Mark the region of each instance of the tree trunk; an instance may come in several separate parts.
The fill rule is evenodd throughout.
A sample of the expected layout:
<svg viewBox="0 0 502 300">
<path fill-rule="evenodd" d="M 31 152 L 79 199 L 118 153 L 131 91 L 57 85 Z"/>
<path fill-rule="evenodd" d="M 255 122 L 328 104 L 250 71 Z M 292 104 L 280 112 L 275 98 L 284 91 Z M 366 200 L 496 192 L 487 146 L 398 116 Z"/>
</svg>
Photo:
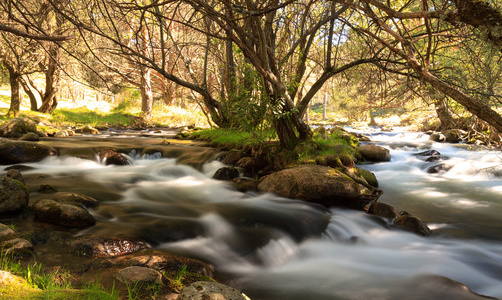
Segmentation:
<svg viewBox="0 0 502 300">
<path fill-rule="evenodd" d="M 146 119 L 151 119 L 152 115 L 153 99 L 152 92 L 151 79 L 150 81 L 151 75 L 151 70 L 145 66 L 141 66 L 141 82 L 140 87 L 142 103 L 142 113 Z"/>
<path fill-rule="evenodd" d="M 11 91 L 11 98 L 10 105 L 9 109 L 7 113 L 7 116 L 12 117 L 16 117 L 19 115 L 21 102 L 20 93 L 20 81 L 21 75 L 12 68 L 10 66 L 6 66 L 9 72 L 9 76 Z"/>
<path fill-rule="evenodd" d="M 277 134 L 280 141 L 280 144 L 282 148 L 291 150 L 294 149 L 298 142 L 298 139 L 295 133 L 294 128 L 288 118 L 284 117 L 277 117 L 274 122 Z"/>
<path fill-rule="evenodd" d="M 474 98 L 452 87 L 432 74 L 425 68 L 423 68 L 415 58 L 410 55 L 409 61 L 412 68 L 426 81 L 439 91 L 448 96 L 466 108 L 469 112 L 483 120 L 495 128 L 498 132 L 502 132 L 502 116 L 492 109 L 491 109 L 489 105 Z M 413 50 L 409 49 L 409 53 Z"/>
<path fill-rule="evenodd" d="M 323 118 L 321 119 L 325 120 L 327 117 L 326 112 L 327 114 L 327 98 L 328 94 L 326 90 L 324 91 L 323 106 Z"/>
<path fill-rule="evenodd" d="M 58 103 L 57 99 L 57 95 L 59 80 L 59 74 L 60 70 L 57 64 L 57 59 L 59 52 L 57 45 L 53 45 L 49 51 L 48 63 L 47 70 L 43 73 L 45 73 L 45 77 L 46 85 L 41 107 L 39 109 L 40 112 L 45 113 L 51 113 L 57 107 Z"/>
<path fill-rule="evenodd" d="M 455 122 L 451 114 L 446 102 L 444 98 L 440 98 L 442 99 L 436 99 L 434 103 L 437 115 L 441 123 L 439 131 L 440 130 L 446 130 L 455 128 Z"/>
<path fill-rule="evenodd" d="M 38 111 L 38 107 L 37 100 L 35 95 L 26 81 L 21 77 L 20 79 L 20 83 L 24 90 L 28 96 L 30 100 L 30 107 L 31 111 Z"/>
</svg>

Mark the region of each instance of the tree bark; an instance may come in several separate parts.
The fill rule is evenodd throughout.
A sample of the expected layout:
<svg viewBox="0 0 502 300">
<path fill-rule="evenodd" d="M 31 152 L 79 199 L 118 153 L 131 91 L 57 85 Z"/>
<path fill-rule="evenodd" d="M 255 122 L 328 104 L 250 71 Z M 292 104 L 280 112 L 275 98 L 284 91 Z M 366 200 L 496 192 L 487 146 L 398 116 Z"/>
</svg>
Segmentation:
<svg viewBox="0 0 502 300">
<path fill-rule="evenodd" d="M 151 79 L 150 81 L 151 75 L 151 70 L 144 66 L 140 66 L 141 72 L 141 82 L 140 87 L 142 103 L 142 113 L 146 119 L 151 119 L 152 115 L 153 99 L 152 92 Z"/>
<path fill-rule="evenodd" d="M 26 81 L 21 77 L 20 79 L 20 83 L 24 90 L 28 96 L 30 100 L 30 107 L 31 111 L 38 111 L 38 105 L 37 100 L 35 95 Z"/>
<path fill-rule="evenodd" d="M 420 65 L 420 64 L 412 54 L 412 49 L 408 48 L 409 58 L 409 62 L 411 66 L 420 76 L 422 78 L 436 89 L 457 102 L 463 106 L 474 115 L 485 121 L 492 126 L 499 132 L 502 132 L 502 116 L 492 109 L 489 105 L 474 98 L 452 87 L 432 74 L 425 68 Z"/>
<path fill-rule="evenodd" d="M 59 81 L 59 77 L 60 70 L 57 62 L 59 54 L 59 49 L 58 45 L 51 45 L 48 53 L 47 64 L 47 69 L 44 71 L 46 84 L 45 87 L 45 92 L 43 96 L 41 107 L 39 109 L 40 112 L 45 113 L 51 113 L 57 107 L 58 103 L 57 98 L 57 94 Z"/>
<path fill-rule="evenodd" d="M 9 109 L 7 113 L 7 116 L 12 117 L 16 117 L 19 115 L 21 102 L 20 93 L 20 82 L 21 74 L 14 69 L 13 67 L 5 65 L 9 72 L 9 77 L 11 92 L 11 98 L 10 105 Z"/>
</svg>

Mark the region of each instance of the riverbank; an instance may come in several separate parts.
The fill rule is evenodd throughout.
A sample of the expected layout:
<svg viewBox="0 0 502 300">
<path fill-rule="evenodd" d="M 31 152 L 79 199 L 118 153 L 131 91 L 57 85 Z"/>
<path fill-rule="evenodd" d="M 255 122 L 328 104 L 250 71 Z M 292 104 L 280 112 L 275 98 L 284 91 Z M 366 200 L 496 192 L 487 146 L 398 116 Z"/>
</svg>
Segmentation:
<svg viewBox="0 0 502 300">
<path fill-rule="evenodd" d="M 34 245 L 37 260 L 44 256 L 47 261 L 54 264 L 72 261 L 71 268 L 78 278 L 91 278 L 97 274 L 105 274 L 110 277 L 119 270 L 134 266 L 161 270 L 176 259 L 172 258 L 175 253 L 195 258 L 200 257 L 210 266 L 203 268 L 207 274 L 211 274 L 211 264 L 216 266 L 215 279 L 238 287 L 243 285 L 238 280 L 242 275 L 236 274 L 234 268 L 248 260 L 259 266 L 268 266 L 261 271 L 266 277 L 271 275 L 267 269 L 285 259 L 277 256 L 268 256 L 268 252 L 279 246 L 278 251 L 284 254 L 309 245 L 311 240 L 323 244 L 322 236 L 328 234 L 341 235 L 333 230 L 332 218 L 339 219 L 343 215 L 354 217 L 355 211 L 333 214 L 331 210 L 304 202 L 258 194 L 251 190 L 245 193 L 236 192 L 227 181 L 220 184 L 208 178 L 224 166 L 217 160 L 203 167 L 194 157 L 200 156 L 202 161 L 208 161 L 202 156 L 214 157 L 218 151 L 190 141 L 184 141 L 176 148 L 181 141 L 168 139 L 167 134 L 150 132 L 150 136 L 128 137 L 121 131 L 107 137 L 100 135 L 77 136 L 64 138 L 47 138 L 57 150 L 75 158 L 55 157 L 45 163 L 29 163 L 33 170 L 21 170 L 30 195 L 31 207 L 36 201 L 49 198 L 58 199 L 66 193 L 87 195 L 99 201 L 99 206 L 86 208 L 95 216 L 97 224 L 84 229 L 69 229 L 60 225 L 43 225 L 32 216 L 26 225 L 21 225 L 20 219 L 31 214 L 22 214 L 9 220 L 21 236 L 25 236 L 22 230 L 41 230 L 44 234 L 39 233 L 30 239 L 40 244 Z M 103 148 L 113 148 L 119 153 L 130 154 L 133 149 L 137 155 L 131 157 L 136 163 L 131 165 L 106 165 L 99 154 Z M 97 254 L 93 249 L 105 249 L 105 253 L 115 253 L 124 245 L 138 245 L 137 241 L 144 242 L 152 248 L 118 256 L 90 257 L 81 254 Z M 171 264 L 172 275 L 162 275 L 161 282 L 171 288 L 168 293 L 178 295 L 170 284 L 186 263 Z M 380 219 L 378 229 L 371 227 L 356 235 L 368 238 L 367 234 L 376 230 L 387 232 L 389 223 Z M 200 169 L 201 173 L 170 160 L 184 156 L 195 168 Z M 251 169 L 246 171 L 257 176 L 251 178 L 254 182 L 258 175 L 270 175 L 278 171 L 270 169 L 266 173 Z M 354 246 L 358 245 L 357 238 L 342 233 L 344 242 Z M 56 187 L 57 193 L 48 193 L 39 189 L 42 185 Z M 303 165 L 297 156 L 289 166 L 293 168 Z M 264 153 L 252 147 L 244 150 L 250 154 Z M 229 153 L 240 153 L 233 147 L 226 149 Z M 108 239 L 83 239 L 89 235 Z M 359 225 L 353 223 L 347 230 L 357 229 Z M 127 285 L 121 289 L 123 295 L 129 292 Z M 304 161 L 309 165 L 314 165 L 316 159 Z M 154 297 L 164 297 L 166 289 Z M 211 256 L 210 249 L 221 249 Z M 202 266 L 190 268 L 202 272 Z M 196 250 L 208 249 L 204 255 Z M 399 234 L 406 241 L 409 236 Z M 133 234 L 134 239 L 123 239 Z M 54 252 L 59 247 L 63 253 Z M 113 146 L 111 140 L 120 143 Z M 376 163 L 382 167 L 387 163 Z M 85 272 L 78 270 L 85 266 Z M 283 273 L 280 278 L 288 278 Z"/>
</svg>

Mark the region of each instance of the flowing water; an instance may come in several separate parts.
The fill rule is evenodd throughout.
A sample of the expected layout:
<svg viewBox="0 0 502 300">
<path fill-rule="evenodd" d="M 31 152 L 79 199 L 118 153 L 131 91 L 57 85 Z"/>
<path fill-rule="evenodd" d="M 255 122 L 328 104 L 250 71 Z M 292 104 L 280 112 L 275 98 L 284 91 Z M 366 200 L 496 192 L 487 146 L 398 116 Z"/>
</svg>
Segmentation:
<svg viewBox="0 0 502 300">
<path fill-rule="evenodd" d="M 79 234 L 89 233 L 133 236 L 145 240 L 153 247 L 177 254 L 187 255 L 213 264 L 221 277 L 230 285 L 240 289 L 253 299 L 473 299 L 477 295 L 468 293 L 453 281 L 462 283 L 477 294 L 502 298 L 502 181 L 500 177 L 501 152 L 482 150 L 473 151 L 458 145 L 431 143 L 425 135 L 409 132 L 384 133 L 375 131 L 370 133 L 372 140 L 391 149 L 391 162 L 362 166 L 376 174 L 384 194 L 379 200 L 419 217 L 434 230 L 433 236 L 426 238 L 391 228 L 384 221 L 361 212 L 333 208 L 329 209 L 269 194 L 240 193 L 227 183 L 212 180 L 211 176 L 222 164 L 216 161 L 207 162 L 200 171 L 154 153 L 142 156 L 131 153 L 134 164 L 129 166 L 105 166 L 99 162 L 67 156 L 50 158 L 38 163 L 28 164 L 35 169 L 23 172 L 24 177 L 33 174 L 47 174 L 57 182 L 69 181 L 66 190 L 85 193 L 98 199 L 102 204 L 91 211 L 97 220 L 97 225 L 83 230 Z M 428 149 L 436 149 L 449 159 L 443 162 L 454 166 L 447 172 L 429 174 L 425 170 L 428 164 L 412 154 Z"/>
</svg>

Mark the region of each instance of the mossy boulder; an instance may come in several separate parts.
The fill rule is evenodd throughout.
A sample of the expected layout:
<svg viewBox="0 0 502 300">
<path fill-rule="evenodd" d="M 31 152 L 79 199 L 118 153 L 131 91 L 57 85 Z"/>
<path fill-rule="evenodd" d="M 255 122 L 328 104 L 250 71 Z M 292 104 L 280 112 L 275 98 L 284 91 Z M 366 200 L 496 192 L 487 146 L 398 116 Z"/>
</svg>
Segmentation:
<svg viewBox="0 0 502 300">
<path fill-rule="evenodd" d="M 37 130 L 36 124 L 33 120 L 26 118 L 16 118 L 8 120 L 0 125 L 0 136 L 4 137 L 15 138 L 19 138 L 25 134 L 29 132 L 36 132 Z"/>
<path fill-rule="evenodd" d="M 361 189 L 358 183 L 357 183 L 348 176 L 336 169 L 324 166 L 316 165 L 304 165 L 276 172 L 264 177 L 258 185 L 259 191 L 271 192 L 289 198 L 297 199 L 320 204 L 327 206 L 338 206 L 354 208 L 360 207 L 359 199 L 361 195 Z"/>
<path fill-rule="evenodd" d="M 376 188 L 378 188 L 379 184 L 377 179 L 375 175 L 371 172 L 367 170 L 359 168 L 356 168 L 356 169 L 360 176 L 364 178 L 365 179 L 367 183 Z"/>
</svg>

